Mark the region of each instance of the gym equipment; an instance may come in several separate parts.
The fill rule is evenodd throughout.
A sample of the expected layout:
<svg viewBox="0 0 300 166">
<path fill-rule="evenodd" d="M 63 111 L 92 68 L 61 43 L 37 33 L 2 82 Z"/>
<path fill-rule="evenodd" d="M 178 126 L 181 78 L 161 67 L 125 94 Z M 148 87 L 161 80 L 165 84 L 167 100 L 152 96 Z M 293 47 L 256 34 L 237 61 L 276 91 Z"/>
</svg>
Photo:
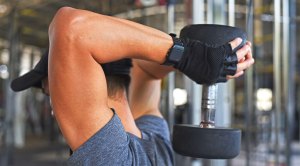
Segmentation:
<svg viewBox="0 0 300 166">
<path fill-rule="evenodd" d="M 198 158 L 215 159 L 230 159 L 235 157 L 239 154 L 241 141 L 241 132 L 239 129 L 223 128 L 219 128 L 215 126 L 215 117 L 217 90 L 217 84 L 213 84 L 211 85 L 203 85 L 202 92 L 201 121 L 200 126 L 184 124 L 176 124 L 173 128 L 173 141 L 172 139 L 173 148 L 176 152 L 182 155 Z M 197 24 L 199 25 L 190 25 L 183 28 L 180 33 L 180 38 L 188 38 L 198 40 L 211 45 L 219 46 L 227 43 L 238 37 L 242 38 L 243 40 L 242 44 L 232 51 L 236 51 L 244 45 L 246 41 L 246 33 L 239 28 L 222 25 L 205 24 L 205 25 Z"/>
</svg>

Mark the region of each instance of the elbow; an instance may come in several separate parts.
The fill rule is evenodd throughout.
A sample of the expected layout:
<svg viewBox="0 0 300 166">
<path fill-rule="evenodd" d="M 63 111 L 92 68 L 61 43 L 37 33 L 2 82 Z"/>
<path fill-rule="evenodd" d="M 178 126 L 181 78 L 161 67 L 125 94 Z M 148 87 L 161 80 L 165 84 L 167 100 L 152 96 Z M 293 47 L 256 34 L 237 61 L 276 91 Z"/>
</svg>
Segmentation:
<svg viewBox="0 0 300 166">
<path fill-rule="evenodd" d="M 56 13 L 49 26 L 48 32 L 50 44 L 54 41 L 61 40 L 69 41 L 66 43 L 70 43 L 70 40 L 75 40 L 76 37 L 79 33 L 78 32 L 80 29 L 82 22 L 84 19 L 85 15 L 83 14 L 84 15 L 80 14 L 84 11 L 68 7 L 61 7 Z"/>
</svg>

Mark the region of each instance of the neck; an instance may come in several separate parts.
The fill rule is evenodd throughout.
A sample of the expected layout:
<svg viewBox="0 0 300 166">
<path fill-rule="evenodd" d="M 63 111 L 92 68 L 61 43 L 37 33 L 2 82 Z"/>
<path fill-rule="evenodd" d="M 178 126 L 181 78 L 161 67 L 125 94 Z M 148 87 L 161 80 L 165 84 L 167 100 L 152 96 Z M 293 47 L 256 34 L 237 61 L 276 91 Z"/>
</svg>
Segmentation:
<svg viewBox="0 0 300 166">
<path fill-rule="evenodd" d="M 141 133 L 139 129 L 138 129 L 136 125 L 130 109 L 128 101 L 126 96 L 126 92 L 121 92 L 123 93 L 119 93 L 113 96 L 108 98 L 108 103 L 109 107 L 113 108 L 121 120 L 122 123 L 124 127 L 125 131 L 135 135 L 141 138 Z"/>
</svg>

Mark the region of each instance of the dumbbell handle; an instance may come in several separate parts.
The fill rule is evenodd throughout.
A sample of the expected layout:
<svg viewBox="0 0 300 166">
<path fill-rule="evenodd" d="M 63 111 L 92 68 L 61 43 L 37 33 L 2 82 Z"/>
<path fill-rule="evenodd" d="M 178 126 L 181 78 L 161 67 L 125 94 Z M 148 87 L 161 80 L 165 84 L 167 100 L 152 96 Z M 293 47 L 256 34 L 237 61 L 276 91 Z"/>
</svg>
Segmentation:
<svg viewBox="0 0 300 166">
<path fill-rule="evenodd" d="M 200 128 L 214 128 L 215 126 L 215 113 L 216 107 L 217 91 L 218 87 L 217 84 L 214 84 L 210 85 L 203 85 L 202 90 L 202 98 L 201 115 L 201 119 Z"/>
</svg>

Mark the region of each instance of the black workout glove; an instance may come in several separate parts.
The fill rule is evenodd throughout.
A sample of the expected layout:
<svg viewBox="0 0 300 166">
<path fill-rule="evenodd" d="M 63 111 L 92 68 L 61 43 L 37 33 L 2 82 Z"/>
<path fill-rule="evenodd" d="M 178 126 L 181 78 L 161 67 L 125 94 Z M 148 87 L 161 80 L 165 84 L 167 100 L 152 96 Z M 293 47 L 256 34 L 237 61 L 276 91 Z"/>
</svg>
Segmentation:
<svg viewBox="0 0 300 166">
<path fill-rule="evenodd" d="M 235 75 L 237 68 L 237 64 L 238 62 L 236 54 L 232 50 L 230 44 L 226 44 L 221 46 L 217 46 L 209 45 L 200 41 L 196 40 L 186 39 L 178 39 L 171 35 L 173 38 L 175 45 L 180 40 L 184 49 L 182 55 L 178 59 L 178 55 L 176 61 L 172 60 L 172 55 L 170 54 L 174 48 L 174 45 L 169 51 L 166 60 L 164 63 L 170 65 L 170 64 L 193 80 L 199 84 L 211 84 L 221 82 L 227 82 L 226 75 Z"/>
</svg>

